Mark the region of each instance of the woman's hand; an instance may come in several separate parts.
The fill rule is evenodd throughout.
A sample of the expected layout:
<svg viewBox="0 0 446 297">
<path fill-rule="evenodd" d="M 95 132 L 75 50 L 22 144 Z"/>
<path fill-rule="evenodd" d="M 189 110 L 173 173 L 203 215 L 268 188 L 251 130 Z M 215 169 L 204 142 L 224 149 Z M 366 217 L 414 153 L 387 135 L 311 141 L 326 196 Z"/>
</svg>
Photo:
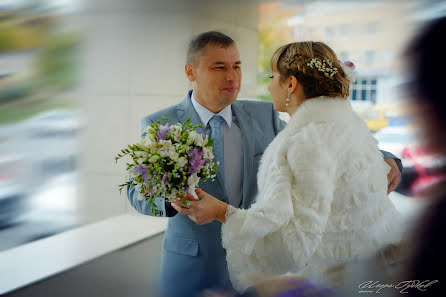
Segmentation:
<svg viewBox="0 0 446 297">
<path fill-rule="evenodd" d="M 199 200 L 197 200 L 190 194 L 186 194 L 186 199 L 190 201 L 190 206 L 187 208 L 182 205 L 181 201 L 172 202 L 172 206 L 180 213 L 187 216 L 197 224 L 202 225 L 209 223 L 215 220 L 217 220 L 223 223 L 225 222 L 225 217 L 228 205 L 224 202 L 219 200 L 211 195 L 199 189 L 194 190 L 198 196 Z"/>
</svg>

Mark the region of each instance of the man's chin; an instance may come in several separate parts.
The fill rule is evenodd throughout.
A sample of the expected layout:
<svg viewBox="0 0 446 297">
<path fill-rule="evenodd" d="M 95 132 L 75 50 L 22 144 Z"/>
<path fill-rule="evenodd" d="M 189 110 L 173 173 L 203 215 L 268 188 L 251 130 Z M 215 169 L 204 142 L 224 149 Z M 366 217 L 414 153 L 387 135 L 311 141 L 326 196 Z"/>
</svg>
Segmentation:
<svg viewBox="0 0 446 297">
<path fill-rule="evenodd" d="M 229 95 L 225 94 L 224 96 L 221 96 L 221 101 L 227 103 L 225 104 L 229 105 L 235 102 L 238 96 L 238 92 L 236 93 L 234 93 Z"/>
</svg>

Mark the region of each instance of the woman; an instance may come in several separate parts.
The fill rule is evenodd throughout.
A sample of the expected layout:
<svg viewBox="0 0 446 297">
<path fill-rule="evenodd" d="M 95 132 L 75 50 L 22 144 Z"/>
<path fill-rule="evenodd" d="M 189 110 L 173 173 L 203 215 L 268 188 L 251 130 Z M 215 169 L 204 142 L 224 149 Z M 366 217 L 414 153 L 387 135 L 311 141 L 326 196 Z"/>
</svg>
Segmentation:
<svg viewBox="0 0 446 297">
<path fill-rule="evenodd" d="M 350 82 L 335 54 L 328 46 L 320 42 L 297 42 L 280 47 L 271 58 L 272 82 L 269 88 L 274 101 L 274 108 L 279 111 L 287 112 L 291 117 L 286 127 L 273 141 L 264 152 L 258 174 L 258 194 L 256 202 L 249 210 L 237 209 L 201 191 L 199 195 L 200 201 L 191 201 L 200 207 L 192 207 L 195 213 L 187 212 L 191 216 L 208 216 L 223 222 L 222 229 L 223 245 L 227 251 L 228 268 L 234 288 L 241 292 L 251 285 L 250 278 L 253 274 L 280 275 L 291 271 L 310 278 L 329 281 L 335 284 L 342 283 L 342 265 L 350 260 L 370 254 L 400 239 L 397 219 L 399 215 L 387 195 L 387 174 L 390 167 L 385 163 L 374 139 L 363 121 L 353 112 L 348 99 Z M 173 205 L 180 213 L 184 213 L 180 204 Z"/>
</svg>

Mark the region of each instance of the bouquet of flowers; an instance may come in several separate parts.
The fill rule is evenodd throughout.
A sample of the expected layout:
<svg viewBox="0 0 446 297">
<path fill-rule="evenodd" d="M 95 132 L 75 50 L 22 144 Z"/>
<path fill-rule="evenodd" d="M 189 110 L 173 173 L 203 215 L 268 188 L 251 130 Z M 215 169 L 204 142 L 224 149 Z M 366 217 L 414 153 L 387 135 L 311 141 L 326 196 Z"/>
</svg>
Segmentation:
<svg viewBox="0 0 446 297">
<path fill-rule="evenodd" d="M 146 133 L 138 143 L 130 145 L 114 158 L 116 162 L 124 156 L 130 156 L 132 160 L 127 166 L 129 181 L 120 185 L 120 192 L 124 186 L 134 186 L 139 193 L 138 199 L 145 199 L 152 207 L 152 212 L 156 215 L 160 212 L 153 202 L 154 198 L 161 198 L 173 201 L 182 199 L 182 203 L 187 206 L 190 201 L 185 200 L 188 192 L 196 198 L 195 189 L 201 179 L 215 178 L 218 169 L 213 161 L 214 157 L 212 149 L 213 140 L 203 133 L 195 132 L 196 128 L 203 128 L 202 124 L 195 126 L 191 124 L 189 118 L 184 124 L 178 123 L 170 126 L 168 122 L 163 126 L 163 122 L 170 119 L 162 116 L 162 119 L 149 125 L 146 129 Z"/>
</svg>

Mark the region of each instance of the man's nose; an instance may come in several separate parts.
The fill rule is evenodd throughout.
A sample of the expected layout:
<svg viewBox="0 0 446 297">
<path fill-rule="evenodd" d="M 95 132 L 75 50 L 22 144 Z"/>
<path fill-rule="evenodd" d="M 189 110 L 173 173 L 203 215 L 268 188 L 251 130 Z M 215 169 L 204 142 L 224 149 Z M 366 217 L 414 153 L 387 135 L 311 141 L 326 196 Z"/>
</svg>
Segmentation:
<svg viewBox="0 0 446 297">
<path fill-rule="evenodd" d="M 238 75 L 236 70 L 231 68 L 231 69 L 228 70 L 226 74 L 226 80 L 229 81 L 236 81 L 237 79 L 237 75 Z"/>
</svg>

